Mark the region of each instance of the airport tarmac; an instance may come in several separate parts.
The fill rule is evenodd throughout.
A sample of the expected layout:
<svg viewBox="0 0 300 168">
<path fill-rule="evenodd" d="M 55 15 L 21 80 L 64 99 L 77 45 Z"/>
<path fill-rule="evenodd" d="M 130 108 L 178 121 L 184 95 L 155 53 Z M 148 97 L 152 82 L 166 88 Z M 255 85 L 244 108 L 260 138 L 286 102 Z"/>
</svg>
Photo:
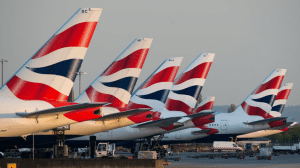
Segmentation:
<svg viewBox="0 0 300 168">
<path fill-rule="evenodd" d="M 170 161 L 170 165 L 164 166 L 167 168 L 195 168 L 193 167 L 202 168 L 217 168 L 221 167 L 228 168 L 236 167 L 249 168 L 256 168 L 260 167 L 265 168 L 291 168 L 289 167 L 295 168 L 300 167 L 300 155 L 297 154 L 291 155 L 290 154 L 286 155 L 283 154 L 279 156 L 274 156 L 272 160 L 257 160 L 256 157 L 248 157 L 248 155 L 245 159 L 227 158 L 229 159 L 219 158 L 212 159 L 204 158 L 200 158 L 196 159 L 191 157 L 196 155 L 200 155 L 200 154 L 193 152 L 180 152 L 180 154 L 179 155 L 175 155 L 172 157 L 181 157 L 181 161 Z"/>
</svg>

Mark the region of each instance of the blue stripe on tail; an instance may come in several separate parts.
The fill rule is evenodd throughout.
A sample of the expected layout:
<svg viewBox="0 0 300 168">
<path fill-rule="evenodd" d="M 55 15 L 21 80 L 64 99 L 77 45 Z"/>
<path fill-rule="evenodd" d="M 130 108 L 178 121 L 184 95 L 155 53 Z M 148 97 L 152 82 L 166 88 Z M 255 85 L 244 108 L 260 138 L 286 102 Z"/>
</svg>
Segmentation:
<svg viewBox="0 0 300 168">
<path fill-rule="evenodd" d="M 161 102 L 165 103 L 168 96 L 170 90 L 164 89 L 165 90 L 161 90 L 145 95 L 136 95 L 139 97 L 143 99 L 148 99 L 161 101 Z"/>
<path fill-rule="evenodd" d="M 127 77 L 111 82 L 100 82 L 104 85 L 108 87 L 122 88 L 122 89 L 126 90 L 131 94 L 133 90 L 138 78 L 134 77 Z"/>
<path fill-rule="evenodd" d="M 271 106 L 272 106 L 276 97 L 276 95 L 270 95 L 257 99 L 252 99 L 253 101 L 261 103 L 266 103 L 270 105 Z"/>
<path fill-rule="evenodd" d="M 33 68 L 27 67 L 26 68 L 36 73 L 50 75 L 57 75 L 65 77 L 73 81 L 74 82 L 76 76 L 76 72 L 78 72 L 80 67 L 83 60 L 81 59 L 69 59 L 71 60 L 66 60 L 53 64 L 49 66 L 37 68 Z"/>
<path fill-rule="evenodd" d="M 177 94 L 186 95 L 188 95 L 195 98 L 197 101 L 198 99 L 198 98 L 202 89 L 202 86 L 196 85 L 189 87 L 185 89 L 179 90 L 173 90 L 171 91 Z"/>
</svg>

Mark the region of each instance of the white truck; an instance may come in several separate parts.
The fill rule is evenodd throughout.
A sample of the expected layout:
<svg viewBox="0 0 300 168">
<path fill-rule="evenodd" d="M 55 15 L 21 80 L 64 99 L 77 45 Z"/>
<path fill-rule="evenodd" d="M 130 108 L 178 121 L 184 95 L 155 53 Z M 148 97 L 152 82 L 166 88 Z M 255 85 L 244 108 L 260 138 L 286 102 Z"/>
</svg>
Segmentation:
<svg viewBox="0 0 300 168">
<path fill-rule="evenodd" d="M 115 152 L 115 148 L 116 150 L 115 144 L 103 143 L 99 143 L 96 150 L 96 157 L 105 158 L 112 157 L 116 156 L 114 154 Z"/>
<path fill-rule="evenodd" d="M 281 153 L 287 153 L 285 154 L 289 153 L 291 154 L 298 153 L 300 156 L 300 150 L 299 145 L 300 147 L 300 142 L 298 143 L 296 143 L 292 145 L 274 145 L 273 148 L 273 152 L 275 156 L 278 156 L 280 152 Z"/>
<path fill-rule="evenodd" d="M 223 151 L 230 151 L 239 152 L 243 151 L 243 149 L 237 145 L 237 144 L 233 142 L 221 141 L 214 141 L 213 144 L 213 146 L 211 150 L 214 151 L 222 152 Z"/>
</svg>

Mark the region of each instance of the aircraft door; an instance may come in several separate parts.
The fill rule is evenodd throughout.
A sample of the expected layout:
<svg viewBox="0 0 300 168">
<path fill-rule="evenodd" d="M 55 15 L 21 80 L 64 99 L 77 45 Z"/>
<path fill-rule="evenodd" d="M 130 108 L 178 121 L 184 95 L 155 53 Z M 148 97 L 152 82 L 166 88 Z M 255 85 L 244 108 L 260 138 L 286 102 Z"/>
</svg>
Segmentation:
<svg viewBox="0 0 300 168">
<path fill-rule="evenodd" d="M 222 120 L 221 123 L 221 130 L 226 131 L 227 129 L 227 120 Z"/>
<path fill-rule="evenodd" d="M 177 139 L 181 139 L 181 131 L 176 131 L 175 139 L 176 138 Z"/>
</svg>

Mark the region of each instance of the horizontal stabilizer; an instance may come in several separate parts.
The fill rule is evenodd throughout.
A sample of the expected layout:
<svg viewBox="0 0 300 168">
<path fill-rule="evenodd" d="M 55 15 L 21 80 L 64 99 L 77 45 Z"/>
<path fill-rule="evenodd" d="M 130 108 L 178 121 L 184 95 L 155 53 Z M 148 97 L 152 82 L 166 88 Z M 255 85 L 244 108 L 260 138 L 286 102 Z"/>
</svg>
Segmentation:
<svg viewBox="0 0 300 168">
<path fill-rule="evenodd" d="M 270 122 L 278 121 L 281 120 L 289 118 L 287 117 L 273 117 L 275 118 L 270 118 L 256 121 L 250 122 L 244 122 L 244 124 L 251 125 L 267 124 Z"/>
<path fill-rule="evenodd" d="M 105 115 L 102 117 L 95 120 L 97 121 L 105 121 L 110 120 L 117 119 L 125 117 L 127 117 L 137 114 L 146 112 L 152 110 L 152 108 L 140 108 L 138 109 L 134 109 L 126 111 L 118 112 L 120 113 L 115 113 L 107 115 Z"/>
<path fill-rule="evenodd" d="M 186 117 L 188 117 L 192 119 L 194 118 L 201 117 L 199 118 L 212 114 L 216 112 L 213 111 L 204 111 L 202 112 L 193 114 L 185 116 Z"/>
<path fill-rule="evenodd" d="M 101 102 L 97 103 L 84 103 L 71 105 L 59 107 L 48 109 L 32 112 L 25 113 L 23 112 L 17 112 L 16 114 L 19 116 L 28 118 L 32 118 L 43 117 L 55 115 L 63 114 L 71 111 L 88 108 L 98 107 L 109 104 L 110 103 L 104 102 Z"/>
<path fill-rule="evenodd" d="M 154 127 L 167 127 L 181 119 L 183 117 L 170 117 L 172 118 L 167 118 L 154 121 L 150 122 L 149 122 L 135 126 L 133 127 L 138 128 Z"/>
<path fill-rule="evenodd" d="M 195 135 L 206 134 L 207 133 L 212 130 L 210 129 L 203 129 L 205 130 L 193 131 L 192 134 Z"/>
</svg>

